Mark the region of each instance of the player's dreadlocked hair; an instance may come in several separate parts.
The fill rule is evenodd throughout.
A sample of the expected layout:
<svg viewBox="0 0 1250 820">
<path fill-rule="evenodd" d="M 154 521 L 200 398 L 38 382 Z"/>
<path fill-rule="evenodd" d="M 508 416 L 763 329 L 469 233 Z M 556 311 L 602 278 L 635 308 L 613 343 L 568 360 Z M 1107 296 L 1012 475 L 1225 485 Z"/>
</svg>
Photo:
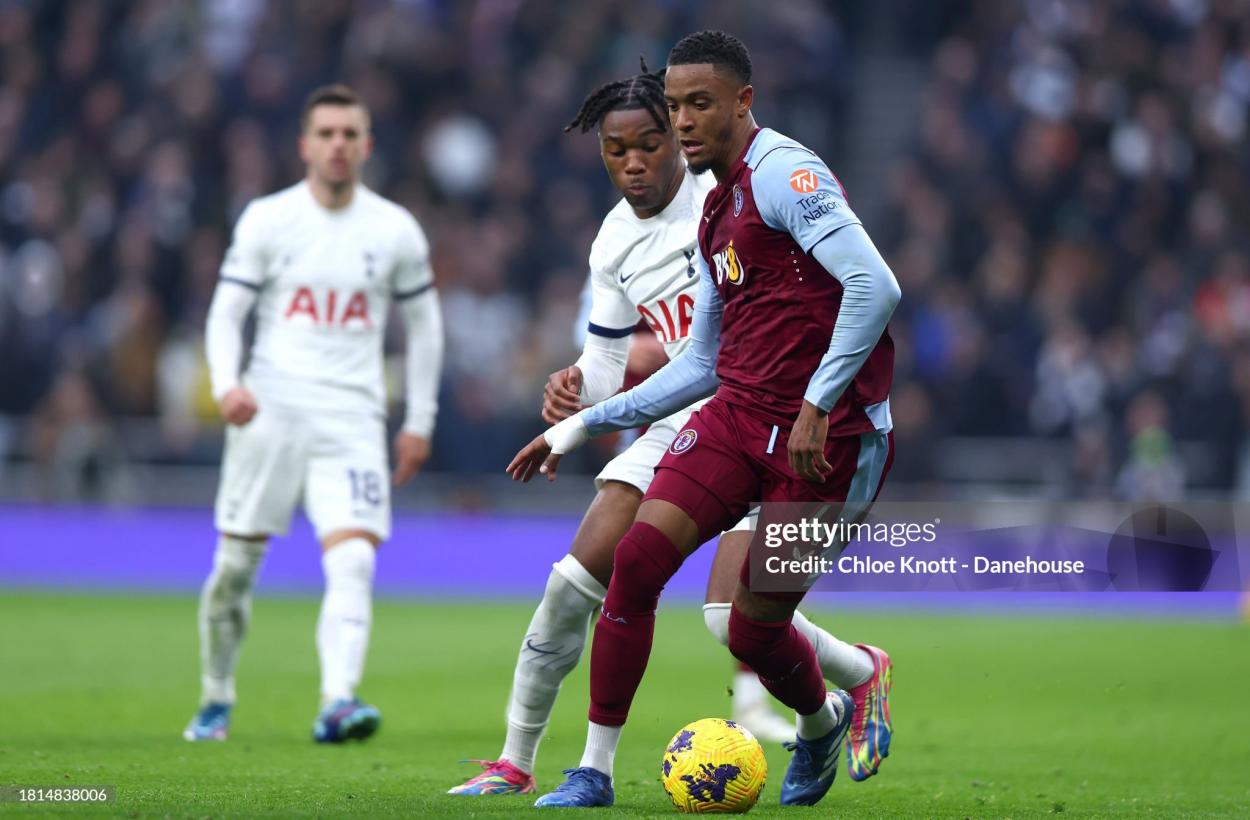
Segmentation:
<svg viewBox="0 0 1250 820">
<path fill-rule="evenodd" d="M 645 60 L 640 58 L 641 74 L 622 80 L 607 83 L 592 91 L 585 99 L 576 116 L 564 129 L 566 133 L 576 128 L 584 133 L 598 126 L 605 114 L 615 110 L 644 109 L 650 114 L 662 131 L 667 131 L 669 126 L 664 95 L 663 71 L 653 73 L 648 70 Z"/>
<path fill-rule="evenodd" d="M 737 38 L 725 32 L 716 30 L 704 30 L 687 35 L 677 42 L 669 54 L 668 65 L 711 64 L 728 70 L 743 85 L 749 84 L 752 76 L 752 67 L 750 55 L 744 44 Z"/>
</svg>

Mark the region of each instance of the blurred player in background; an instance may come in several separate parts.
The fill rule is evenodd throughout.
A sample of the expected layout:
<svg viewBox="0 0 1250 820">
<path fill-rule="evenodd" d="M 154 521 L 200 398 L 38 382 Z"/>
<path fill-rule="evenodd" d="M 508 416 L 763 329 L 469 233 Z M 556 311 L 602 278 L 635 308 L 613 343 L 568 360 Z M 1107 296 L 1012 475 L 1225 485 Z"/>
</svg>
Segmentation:
<svg viewBox="0 0 1250 820">
<path fill-rule="evenodd" d="M 666 115 L 661 76 L 644 71 L 641 75 L 605 85 L 591 94 L 567 130 L 599 128 L 601 151 L 608 174 L 624 198 L 608 215 L 590 252 L 590 306 L 583 354 L 575 364 L 551 375 L 544 397 L 543 418 L 552 424 L 619 391 L 625 377 L 634 329 L 640 314 L 668 356 L 676 356 L 686 347 L 698 280 L 695 265 L 698 220 L 714 180 L 688 172 Z M 499 761 L 483 761 L 484 772 L 450 791 L 454 794 L 513 794 L 534 791 L 534 758 L 561 683 L 581 657 L 592 612 L 603 603 L 617 544 L 629 529 L 659 461 L 700 402 L 656 421 L 596 477 L 597 492 L 567 556 L 553 566 L 546 591 L 522 642 L 509 706 L 507 738 Z M 711 577 L 704 621 L 723 644 L 728 638 L 729 603 L 752 533 L 746 527 L 722 538 L 716 564 L 722 577 Z M 735 679 L 735 717 L 766 739 L 793 739 L 793 725 L 770 712 L 760 680 L 747 669 Z M 825 647 L 831 675 L 837 679 L 872 674 L 872 660 L 860 650 L 843 643 L 796 614 L 796 621 L 816 643 Z"/>
<path fill-rule="evenodd" d="M 296 504 L 301 502 L 321 543 L 326 586 L 316 636 L 321 668 L 321 706 L 312 734 L 318 743 L 369 737 L 380 724 L 379 710 L 357 699 L 370 633 L 375 551 L 391 532 L 382 353 L 383 332 L 391 302 L 397 302 L 407 327 L 407 417 L 395 440 L 395 486 L 411 480 L 429 456 L 443 348 L 442 324 L 425 235 L 410 213 L 361 185 L 360 171 L 372 148 L 369 114 L 352 89 L 336 84 L 315 90 L 304 106 L 299 150 L 308 172 L 301 183 L 250 203 L 238 220 L 209 313 L 206 342 L 214 396 L 228 425 L 216 508 L 217 546 L 212 570 L 203 588 L 199 611 L 202 666 L 202 704 L 183 734 L 189 740 L 225 740 L 235 697 L 234 669 L 248 624 L 253 581 L 271 535 L 285 533 Z M 247 372 L 241 373 L 244 321 L 255 307 L 256 333 Z"/>
<path fill-rule="evenodd" d="M 705 202 L 696 258 L 701 278 L 687 349 L 643 384 L 562 421 L 522 449 L 508 469 L 521 480 L 541 469 L 551 477 L 561 455 L 595 434 L 644 424 L 715 393 L 693 416 L 661 460 L 634 522 L 619 545 L 592 648 L 590 727 L 584 757 L 563 783 L 536 806 L 611 806 L 613 759 L 629 709 L 648 662 L 659 594 L 688 554 L 743 515 L 754 500 L 812 502 L 865 507 L 878 493 L 893 456 L 888 400 L 894 353 L 886 327 L 900 296 L 897 282 L 850 208 L 840 185 L 820 159 L 794 141 L 754 124 L 750 56 L 740 40 L 720 32 L 702 32 L 684 37 L 670 53 L 664 91 L 672 123 L 692 171 L 712 171 L 718 183 Z M 799 714 L 793 757 L 781 786 L 782 805 L 814 805 L 833 783 L 843 738 L 848 740 L 848 767 L 855 780 L 874 775 L 888 749 L 890 729 L 886 699 L 890 683 L 889 660 L 882 651 L 867 647 L 875 672 L 856 694 L 827 690 L 813 645 L 791 621 L 805 590 L 768 594 L 749 589 L 749 562 L 744 561 L 728 622 L 728 644 L 734 655 L 755 670 L 771 693 Z"/>
</svg>

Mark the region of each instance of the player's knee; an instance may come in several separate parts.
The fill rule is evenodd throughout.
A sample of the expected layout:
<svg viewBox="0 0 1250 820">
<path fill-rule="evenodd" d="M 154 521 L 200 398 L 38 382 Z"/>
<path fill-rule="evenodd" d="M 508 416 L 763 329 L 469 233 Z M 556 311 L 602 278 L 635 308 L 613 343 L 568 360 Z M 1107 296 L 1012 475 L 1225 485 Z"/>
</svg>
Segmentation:
<svg viewBox="0 0 1250 820">
<path fill-rule="evenodd" d="M 614 610 L 654 611 L 663 588 L 682 563 L 683 557 L 675 545 L 662 531 L 651 525 L 636 521 L 619 544 L 615 553 L 613 575 L 609 595 L 617 599 L 610 608 Z"/>
<path fill-rule="evenodd" d="M 571 553 L 553 564 L 547 583 L 543 599 L 567 609 L 588 611 L 601 604 L 606 593 L 606 589 Z"/>
<path fill-rule="evenodd" d="M 250 586 L 267 549 L 267 541 L 241 538 L 229 535 L 222 535 L 218 541 L 214 557 L 214 575 L 230 587 L 245 589 Z"/>
<path fill-rule="evenodd" d="M 367 542 L 375 549 L 379 547 L 383 540 L 379 534 L 367 530 L 355 529 L 340 529 L 327 534 L 321 538 L 323 554 L 345 542 L 355 540 L 363 540 Z"/>
<path fill-rule="evenodd" d="M 324 552 L 322 562 L 328 586 L 371 587 L 376 561 L 376 551 L 373 544 L 365 538 L 352 538 L 340 542 Z"/>
<path fill-rule="evenodd" d="M 728 646 L 729 640 L 729 624 L 731 604 L 727 603 L 706 603 L 703 608 L 703 612 L 705 623 L 709 631 L 717 641 L 723 645 Z"/>
</svg>

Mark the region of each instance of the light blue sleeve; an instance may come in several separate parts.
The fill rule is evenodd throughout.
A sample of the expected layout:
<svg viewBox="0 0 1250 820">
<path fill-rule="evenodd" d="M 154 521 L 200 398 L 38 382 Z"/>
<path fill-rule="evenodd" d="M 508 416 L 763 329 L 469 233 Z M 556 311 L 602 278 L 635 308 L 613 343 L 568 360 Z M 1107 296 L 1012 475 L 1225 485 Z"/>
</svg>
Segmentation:
<svg viewBox="0 0 1250 820">
<path fill-rule="evenodd" d="M 638 427 L 658 420 L 713 394 L 719 385 L 715 370 L 720 341 L 723 301 L 712 281 L 706 262 L 701 254 L 697 254 L 700 280 L 692 321 L 689 344 L 682 352 L 644 382 L 630 390 L 616 395 L 581 412 L 582 419 L 591 435 Z"/>
<path fill-rule="evenodd" d="M 766 224 L 773 229 L 789 233 L 805 252 L 809 252 L 824 238 L 840 228 L 861 222 L 848 203 L 844 189 L 819 157 L 795 144 L 774 147 L 761 157 L 751 176 L 751 189 L 756 206 Z"/>
<path fill-rule="evenodd" d="M 882 335 L 901 297 L 900 288 L 892 272 L 862 226 L 857 224 L 843 227 L 819 242 L 811 251 L 812 256 L 842 284 L 843 294 L 829 347 L 809 382 L 804 399 L 826 411 L 831 410 L 861 367 Z"/>
</svg>

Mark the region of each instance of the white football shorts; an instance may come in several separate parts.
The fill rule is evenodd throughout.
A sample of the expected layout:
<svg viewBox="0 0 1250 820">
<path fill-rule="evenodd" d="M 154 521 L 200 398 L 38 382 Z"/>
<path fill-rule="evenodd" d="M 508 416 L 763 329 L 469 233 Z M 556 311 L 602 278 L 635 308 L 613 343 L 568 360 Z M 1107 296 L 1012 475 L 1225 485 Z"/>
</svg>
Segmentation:
<svg viewBox="0 0 1250 820">
<path fill-rule="evenodd" d="M 595 478 L 596 489 L 601 489 L 606 481 L 619 481 L 635 487 L 645 494 L 654 476 L 655 467 L 673 441 L 689 420 L 692 410 L 687 408 L 653 423 L 624 450 L 611 460 Z"/>
<path fill-rule="evenodd" d="M 384 540 L 390 535 L 390 483 L 384 419 L 370 413 L 297 412 L 267 404 L 261 399 L 261 409 L 248 425 L 227 427 L 220 483 L 216 499 L 215 522 L 218 531 L 240 536 L 286 534 L 296 505 L 301 502 L 319 539 L 338 530 L 355 529 L 371 532 Z"/>
<path fill-rule="evenodd" d="M 685 427 L 691 415 L 701 404 L 680 411 L 654 423 L 627 448 L 611 460 L 595 478 L 595 489 L 601 489 L 606 481 L 619 481 L 636 487 L 645 495 L 654 476 L 655 467 L 679 432 Z M 754 531 L 758 508 L 754 508 L 729 531 Z"/>
</svg>

